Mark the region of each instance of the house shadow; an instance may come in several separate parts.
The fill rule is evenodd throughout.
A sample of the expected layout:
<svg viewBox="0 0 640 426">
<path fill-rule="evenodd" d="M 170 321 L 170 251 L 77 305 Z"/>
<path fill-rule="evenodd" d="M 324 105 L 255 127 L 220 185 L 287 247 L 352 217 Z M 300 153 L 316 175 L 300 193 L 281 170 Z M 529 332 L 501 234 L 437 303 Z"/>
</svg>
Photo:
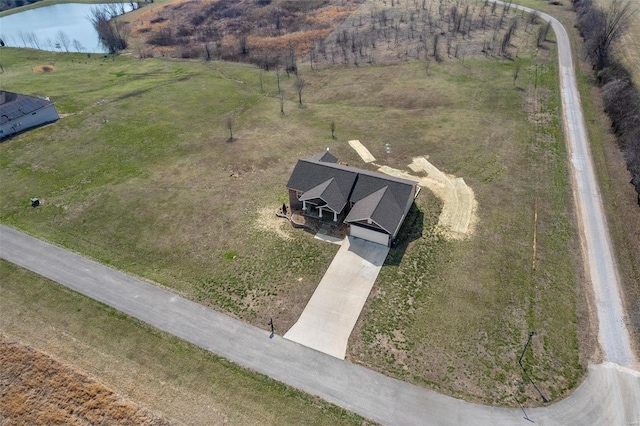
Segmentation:
<svg viewBox="0 0 640 426">
<path fill-rule="evenodd" d="M 410 243 L 422 237 L 424 226 L 424 212 L 418 208 L 414 202 L 411 207 L 404 221 L 388 255 L 385 261 L 385 265 L 399 265 Z"/>
</svg>

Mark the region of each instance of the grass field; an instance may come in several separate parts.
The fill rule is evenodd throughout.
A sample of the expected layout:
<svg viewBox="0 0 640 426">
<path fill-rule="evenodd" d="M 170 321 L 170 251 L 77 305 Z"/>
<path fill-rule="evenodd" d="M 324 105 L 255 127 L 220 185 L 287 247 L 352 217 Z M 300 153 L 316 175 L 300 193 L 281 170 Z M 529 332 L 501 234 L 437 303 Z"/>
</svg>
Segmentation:
<svg viewBox="0 0 640 426">
<path fill-rule="evenodd" d="M 151 328 L 116 311 L 2 260 L 0 264 L 0 311 L 0 333 L 45 351 L 95 377 L 120 394 L 163 416 L 169 421 L 193 425 L 233 424 L 244 425 L 308 424 L 312 425 L 367 424 L 362 418 L 258 374 L 247 371 L 183 341 Z M 50 414 L 64 415 L 65 401 L 55 404 L 55 382 L 52 377 L 48 390 L 50 400 L 57 408 Z M 122 413 L 126 405 L 120 404 L 103 414 L 117 415 Z M 71 381 L 70 389 L 63 385 L 59 392 L 80 391 Z M 0 419 L 5 410 L 16 406 L 5 406 L 0 400 Z M 68 403 L 78 403 L 77 398 Z"/>
<path fill-rule="evenodd" d="M 280 116 L 274 73 L 265 72 L 262 92 L 256 67 L 222 63 L 59 54 L 3 49 L 3 85 L 8 90 L 51 96 L 65 117 L 57 123 L 19 136 L 0 144 L 1 221 L 176 291 L 185 296 L 264 328 L 270 316 L 283 332 L 295 322 L 336 251 L 335 246 L 318 242 L 311 235 L 276 223 L 268 213 L 286 201 L 285 184 L 296 159 L 329 148 L 341 161 L 365 168 L 346 141 L 359 138 L 380 163 L 404 170 L 414 156 L 426 155 L 437 168 L 463 178 L 474 191 L 479 204 L 477 232 L 467 241 L 446 241 L 433 230 L 441 206 L 424 190 L 399 246 L 389 257 L 351 339 L 350 359 L 389 374 L 471 400 L 512 405 L 515 391 L 520 401 L 534 402 L 539 396 L 524 381 L 516 361 L 531 329 L 537 331 L 531 350 L 524 359 L 540 389 L 552 400 L 576 386 L 584 371 L 586 356 L 579 354 L 577 324 L 584 314 L 584 295 L 574 272 L 578 257 L 563 143 L 559 123 L 559 102 L 552 41 L 543 49 L 518 53 L 522 71 L 514 83 L 512 61 L 496 58 L 470 57 L 431 65 L 428 70 L 418 61 L 382 66 L 328 68 L 304 74 L 303 107 L 298 106 L 293 78 L 281 77 L 286 97 L 284 118 Z M 235 114 L 234 142 L 227 142 L 226 114 Z M 53 73 L 34 73 L 31 68 L 47 64 L 55 66 Z M 28 206 L 29 197 L 39 197 L 43 205 L 35 210 Z M 337 140 L 331 139 L 330 122 L 335 120 Z M 385 143 L 392 144 L 391 154 L 385 153 Z"/>
</svg>

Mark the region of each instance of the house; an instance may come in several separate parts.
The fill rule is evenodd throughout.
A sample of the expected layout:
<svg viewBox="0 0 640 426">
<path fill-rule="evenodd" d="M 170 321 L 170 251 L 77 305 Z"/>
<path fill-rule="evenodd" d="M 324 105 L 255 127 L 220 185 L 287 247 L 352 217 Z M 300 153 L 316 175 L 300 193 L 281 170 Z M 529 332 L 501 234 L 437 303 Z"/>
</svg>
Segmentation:
<svg viewBox="0 0 640 426">
<path fill-rule="evenodd" d="M 416 195 L 417 183 L 409 180 L 338 164 L 338 159 L 327 151 L 316 155 L 309 159 L 299 159 L 287 183 L 291 210 L 301 210 L 303 215 L 336 224 L 343 222 L 349 225 L 349 235 L 389 246 L 396 237 Z"/>
<path fill-rule="evenodd" d="M 0 91 L 0 139 L 4 138 L 40 125 L 58 120 L 59 116 L 54 103 L 47 99 L 4 91 Z"/>
</svg>

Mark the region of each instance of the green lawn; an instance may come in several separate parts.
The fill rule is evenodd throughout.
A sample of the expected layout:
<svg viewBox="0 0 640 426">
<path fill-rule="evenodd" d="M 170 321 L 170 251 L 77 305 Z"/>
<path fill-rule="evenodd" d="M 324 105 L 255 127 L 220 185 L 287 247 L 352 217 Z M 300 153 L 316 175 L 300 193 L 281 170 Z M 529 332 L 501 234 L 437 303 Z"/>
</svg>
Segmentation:
<svg viewBox="0 0 640 426">
<path fill-rule="evenodd" d="M 203 350 L 144 324 L 97 302 L 80 295 L 46 279 L 1 260 L 0 265 L 0 333 L 46 351 L 55 357 L 76 366 L 100 380 L 115 391 L 148 407 L 171 420 L 194 425 L 226 424 L 251 425 L 308 424 L 313 425 L 357 425 L 367 423 L 360 417 L 261 375 L 246 370 Z"/>
<path fill-rule="evenodd" d="M 264 73 L 264 91 L 260 90 L 258 69 L 246 65 L 47 53 L 13 49 L 2 49 L 3 85 L 7 90 L 51 96 L 65 118 L 0 144 L 0 221 L 171 289 L 190 298 L 263 328 L 271 316 L 284 330 L 294 324 L 337 249 L 276 221 L 270 213 L 287 199 L 285 185 L 296 160 L 326 149 L 348 164 L 367 168 L 346 142 L 358 138 L 381 163 L 404 170 L 414 156 L 425 155 L 439 169 L 465 179 L 479 203 L 476 233 L 466 241 L 446 241 L 434 229 L 441 206 L 425 188 L 399 245 L 387 261 L 350 342 L 349 359 L 398 377 L 468 399 L 512 405 L 514 390 L 523 402 L 537 397 L 531 386 L 516 386 L 522 375 L 516 362 L 530 329 L 537 333 L 525 359 L 538 386 L 553 400 L 575 386 L 586 369 L 578 351 L 576 296 L 579 288 L 574 272 L 579 252 L 572 221 L 565 153 L 559 123 L 559 102 L 553 44 L 538 52 L 519 52 L 522 70 L 514 85 L 512 61 L 482 57 L 431 64 L 428 74 L 421 62 L 351 68 L 338 67 L 312 72 L 301 66 L 307 85 L 299 108 L 293 78 L 282 77 L 286 100 L 284 117 L 280 116 L 275 73 Z M 227 142 L 226 114 L 235 113 L 234 142 Z M 33 73 L 33 66 L 54 64 L 54 73 Z M 536 268 L 532 270 L 534 219 L 536 214 Z M 29 197 L 40 197 L 42 207 L 30 208 Z M 335 120 L 337 140 L 331 139 L 330 122 Z M 391 143 L 392 154 L 385 154 L 385 143 Z"/>
</svg>

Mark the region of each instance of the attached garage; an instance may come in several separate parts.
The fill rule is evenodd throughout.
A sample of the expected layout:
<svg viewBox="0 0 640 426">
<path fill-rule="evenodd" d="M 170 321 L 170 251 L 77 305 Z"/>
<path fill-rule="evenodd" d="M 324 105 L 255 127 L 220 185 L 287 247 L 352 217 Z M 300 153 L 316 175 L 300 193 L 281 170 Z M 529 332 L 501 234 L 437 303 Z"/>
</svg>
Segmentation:
<svg viewBox="0 0 640 426">
<path fill-rule="evenodd" d="M 390 235 L 360 226 L 356 224 L 350 224 L 350 236 L 356 237 L 376 243 L 384 245 L 389 247 L 390 239 Z"/>
</svg>

